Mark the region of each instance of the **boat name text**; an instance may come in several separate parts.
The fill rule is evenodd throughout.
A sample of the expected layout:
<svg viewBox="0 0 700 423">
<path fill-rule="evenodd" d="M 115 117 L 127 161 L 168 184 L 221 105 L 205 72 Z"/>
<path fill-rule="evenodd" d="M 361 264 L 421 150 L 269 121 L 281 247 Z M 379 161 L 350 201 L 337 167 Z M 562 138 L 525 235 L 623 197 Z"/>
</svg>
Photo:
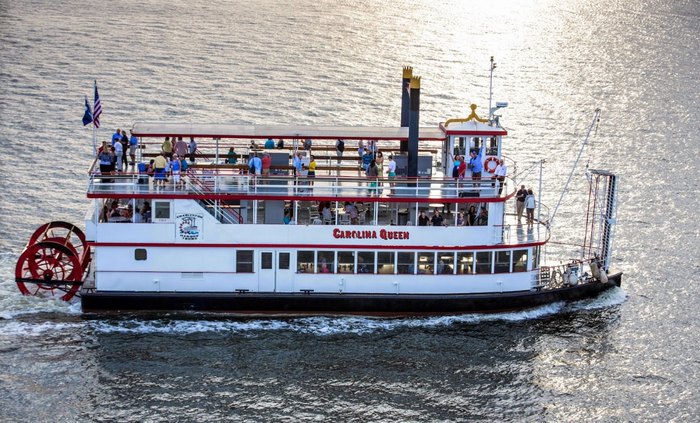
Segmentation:
<svg viewBox="0 0 700 423">
<path fill-rule="evenodd" d="M 374 230 L 343 230 L 336 227 L 333 231 L 333 237 L 337 239 L 375 239 L 379 238 L 383 240 L 388 240 L 409 239 L 410 232 L 406 231 L 395 231 L 383 229 L 379 230 L 379 234 Z"/>
</svg>

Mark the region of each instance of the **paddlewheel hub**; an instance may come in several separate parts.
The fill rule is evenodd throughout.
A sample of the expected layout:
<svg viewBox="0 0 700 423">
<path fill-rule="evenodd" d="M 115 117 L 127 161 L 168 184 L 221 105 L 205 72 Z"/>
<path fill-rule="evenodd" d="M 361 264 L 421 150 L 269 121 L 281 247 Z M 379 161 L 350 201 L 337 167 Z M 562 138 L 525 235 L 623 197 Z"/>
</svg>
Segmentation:
<svg viewBox="0 0 700 423">
<path fill-rule="evenodd" d="M 25 295 L 49 297 L 58 297 L 62 300 L 68 301 L 78 293 L 89 268 L 91 257 L 90 250 L 83 232 L 76 226 L 66 222 L 54 221 L 41 226 L 33 233 L 18 260 L 15 271 L 16 282 L 19 290 Z"/>
</svg>

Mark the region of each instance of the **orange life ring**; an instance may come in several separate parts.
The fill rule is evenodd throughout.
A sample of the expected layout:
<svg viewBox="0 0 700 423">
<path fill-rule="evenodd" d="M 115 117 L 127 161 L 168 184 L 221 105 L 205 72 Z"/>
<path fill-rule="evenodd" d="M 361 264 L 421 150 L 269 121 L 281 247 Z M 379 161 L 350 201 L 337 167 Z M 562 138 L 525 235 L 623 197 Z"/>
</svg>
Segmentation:
<svg viewBox="0 0 700 423">
<path fill-rule="evenodd" d="M 484 169 L 488 172 L 494 174 L 497 167 L 499 159 L 495 156 L 491 156 L 486 159 L 484 163 Z M 494 163 L 493 167 L 490 166 L 490 163 Z"/>
</svg>

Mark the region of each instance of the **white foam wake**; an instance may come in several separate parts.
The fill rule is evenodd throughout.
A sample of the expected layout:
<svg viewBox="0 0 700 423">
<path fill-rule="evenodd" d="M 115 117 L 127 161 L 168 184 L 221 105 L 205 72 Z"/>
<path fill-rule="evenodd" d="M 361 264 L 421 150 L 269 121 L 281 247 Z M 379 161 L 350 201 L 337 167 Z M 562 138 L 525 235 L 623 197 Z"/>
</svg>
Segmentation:
<svg viewBox="0 0 700 423">
<path fill-rule="evenodd" d="M 68 321 L 43 320 L 38 322 L 24 321 L 13 319 L 2 324 L 2 330 L 7 335 L 39 336 L 51 332 L 74 331 L 78 330 L 90 333 L 124 333 L 147 334 L 151 333 L 174 334 L 191 334 L 213 332 L 242 334 L 251 336 L 262 331 L 285 331 L 324 336 L 343 334 L 368 334 L 405 328 L 430 328 L 449 327 L 455 325 L 474 325 L 484 322 L 506 321 L 510 322 L 532 320 L 556 314 L 605 308 L 620 304 L 626 300 L 626 293 L 621 289 L 616 288 L 605 293 L 596 298 L 569 304 L 559 302 L 532 309 L 515 312 L 487 314 L 472 314 L 408 318 L 381 318 L 350 316 L 269 317 L 263 318 L 228 318 L 224 315 L 199 314 L 179 315 L 169 318 L 144 319 L 138 316 L 113 318 L 107 316 L 103 319 Z M 59 309 L 63 316 L 79 314 L 79 302 Z M 51 305 L 50 311 L 57 311 Z"/>
</svg>

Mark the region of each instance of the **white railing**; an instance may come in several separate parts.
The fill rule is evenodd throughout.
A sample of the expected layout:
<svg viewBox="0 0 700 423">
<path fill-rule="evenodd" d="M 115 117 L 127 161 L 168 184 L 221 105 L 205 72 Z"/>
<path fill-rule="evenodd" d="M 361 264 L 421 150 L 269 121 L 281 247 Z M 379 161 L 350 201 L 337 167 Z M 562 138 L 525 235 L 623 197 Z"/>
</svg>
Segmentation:
<svg viewBox="0 0 700 423">
<path fill-rule="evenodd" d="M 195 168 L 187 171 L 183 178 L 186 182 L 185 187 L 177 189 L 170 183 L 158 189 L 151 184 L 147 175 L 134 173 L 123 173 L 104 175 L 94 172 L 90 174 L 88 193 L 133 194 L 156 193 L 193 194 L 241 194 L 257 196 L 284 196 L 295 197 L 299 196 L 363 198 L 374 197 L 445 199 L 463 197 L 494 198 L 499 196 L 497 183 L 490 179 L 475 180 L 465 179 L 457 181 L 452 178 L 396 178 L 392 180 L 388 178 L 376 178 L 336 176 L 318 176 L 311 178 L 304 176 L 295 177 L 283 175 L 279 176 L 255 176 L 239 173 L 230 169 L 204 168 Z M 505 188 L 502 195 L 507 195 Z"/>
</svg>

